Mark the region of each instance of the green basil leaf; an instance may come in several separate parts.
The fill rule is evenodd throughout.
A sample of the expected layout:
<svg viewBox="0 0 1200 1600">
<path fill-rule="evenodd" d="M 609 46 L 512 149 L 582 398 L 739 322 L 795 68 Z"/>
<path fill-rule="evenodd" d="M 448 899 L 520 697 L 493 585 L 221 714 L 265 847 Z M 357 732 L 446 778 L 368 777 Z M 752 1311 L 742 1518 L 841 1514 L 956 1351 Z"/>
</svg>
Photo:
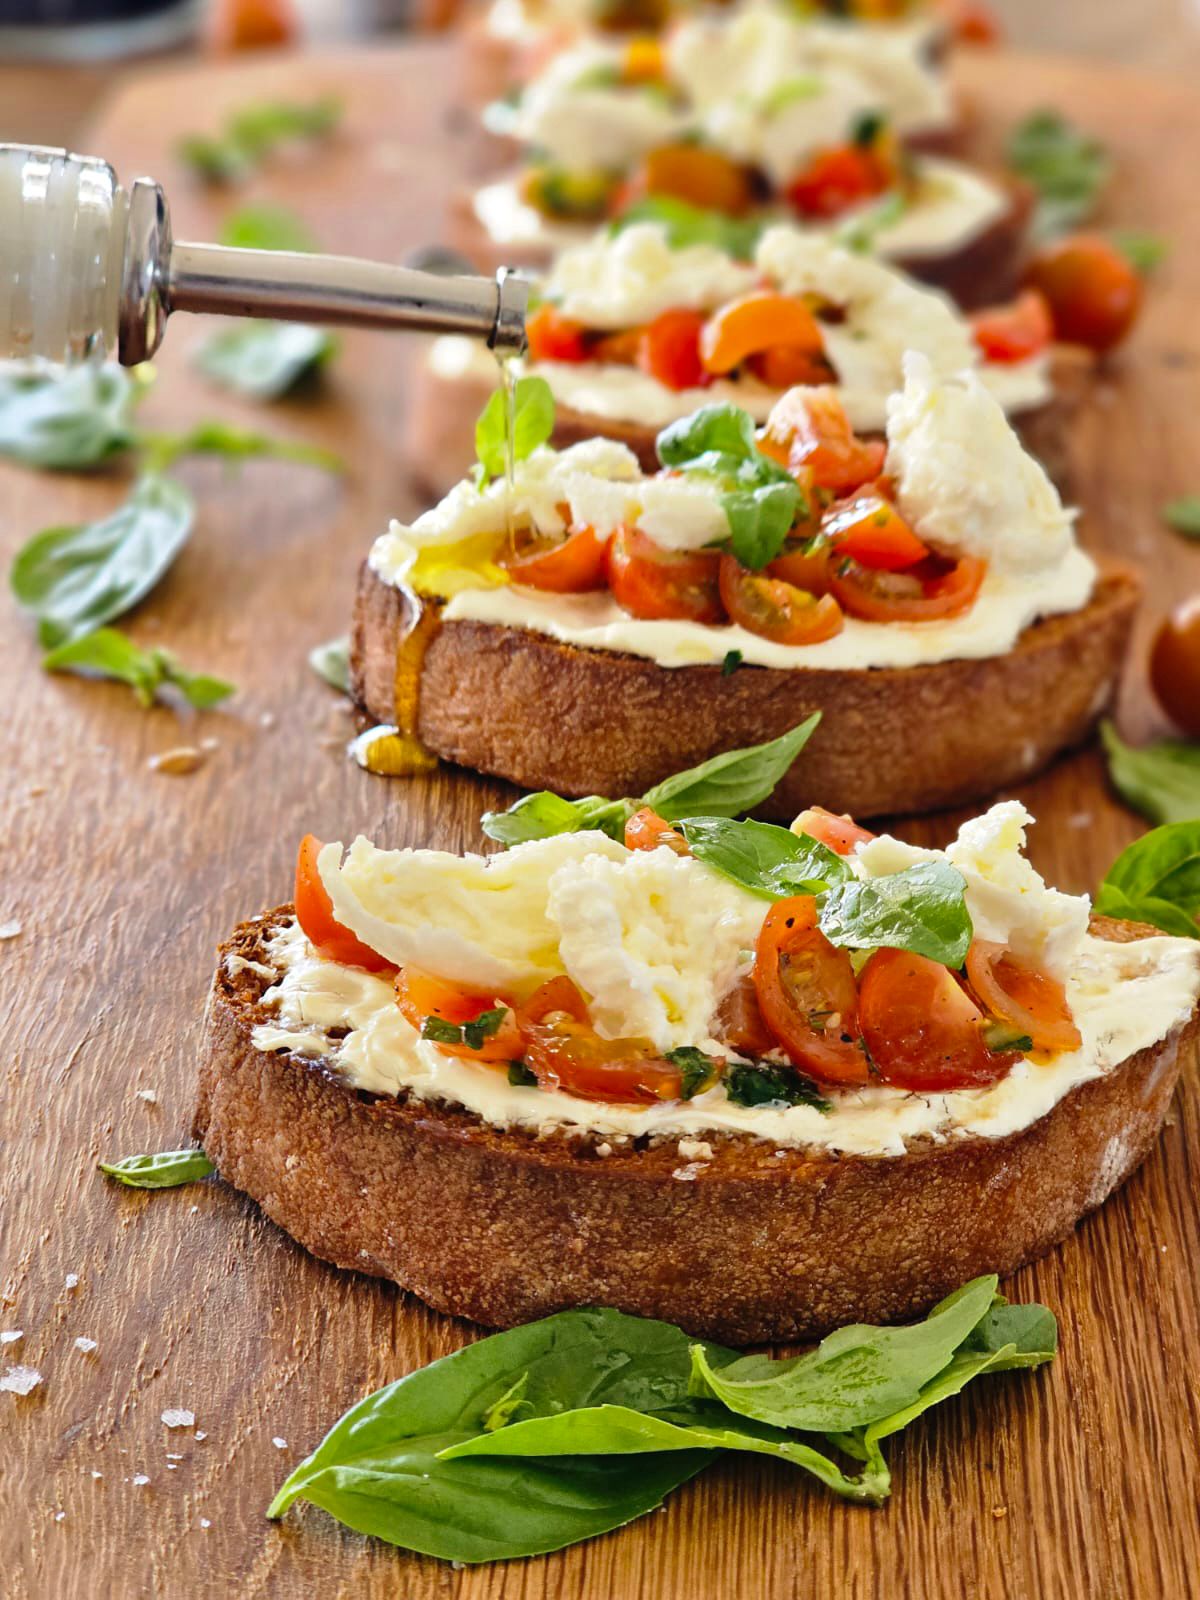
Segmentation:
<svg viewBox="0 0 1200 1600">
<path fill-rule="evenodd" d="M 802 894 L 816 894 L 851 877 L 845 861 L 818 841 L 771 824 L 750 821 L 738 822 L 716 816 L 698 816 L 677 821 L 694 856 L 752 893 L 771 900 Z"/>
<path fill-rule="evenodd" d="M 1101 735 L 1107 757 L 1110 781 L 1126 803 L 1157 824 L 1200 820 L 1200 744 L 1183 740 L 1163 739 L 1137 749 L 1123 742 L 1110 721 L 1101 723 Z"/>
<path fill-rule="evenodd" d="M 515 383 L 512 398 L 513 460 L 523 461 L 548 440 L 553 432 L 555 410 L 553 394 L 545 379 L 535 376 L 519 378 Z M 476 424 L 475 440 L 477 456 L 482 470 L 481 487 L 491 479 L 503 475 L 506 469 L 506 391 L 502 385 L 490 397 Z"/>
<path fill-rule="evenodd" d="M 332 687 L 347 695 L 351 692 L 349 656 L 349 637 L 344 635 L 313 648 L 308 654 L 308 662 L 313 671 Z"/>
<path fill-rule="evenodd" d="M 716 1083 L 718 1073 L 717 1061 L 694 1046 L 681 1046 L 666 1052 L 665 1059 L 680 1069 L 681 1079 L 681 1099 L 687 1101 Z"/>
<path fill-rule="evenodd" d="M 509 1086 L 538 1088 L 538 1080 L 536 1076 L 523 1062 L 513 1061 L 508 1064 L 507 1079 Z"/>
<path fill-rule="evenodd" d="M 670 822 L 686 816 L 731 817 L 754 809 L 772 793 L 802 751 L 821 719 L 818 711 L 787 733 L 758 745 L 726 752 L 662 781 L 647 791 L 640 801 Z"/>
<path fill-rule="evenodd" d="M 723 1407 L 695 1400 L 676 1412 L 649 1414 L 614 1405 L 579 1409 L 534 1419 L 521 1419 L 501 1429 L 485 1432 L 442 1451 L 441 1459 L 554 1458 L 621 1456 L 702 1448 L 764 1454 L 803 1468 L 845 1499 L 875 1503 L 887 1496 L 891 1477 L 869 1471 L 857 1479 L 848 1477 L 832 1460 L 810 1444 L 794 1439 L 782 1430 L 731 1416 Z"/>
<path fill-rule="evenodd" d="M 288 141 L 324 137 L 332 131 L 342 115 L 342 103 L 336 96 L 323 96 L 310 103 L 266 102 L 246 106 L 230 117 L 219 135 L 188 135 L 177 146 L 179 156 L 197 175 L 209 182 L 230 183 L 244 180 L 278 146 Z"/>
<path fill-rule="evenodd" d="M 303 253 L 310 253 L 316 249 L 316 243 L 306 224 L 294 213 L 283 207 L 272 205 L 257 205 L 242 208 L 227 218 L 219 232 L 219 243 L 227 247 Z"/>
<path fill-rule="evenodd" d="M 197 366 L 208 377 L 229 390 L 261 401 L 277 399 L 314 375 L 332 356 L 336 348 L 334 338 L 323 329 L 296 323 L 251 320 L 215 334 L 199 347 L 195 357 Z"/>
<path fill-rule="evenodd" d="M 143 651 L 118 630 L 105 627 L 68 642 L 49 652 L 43 659 L 42 667 L 51 672 L 67 671 L 117 680 L 130 684 L 142 705 L 150 706 L 163 686 L 175 686 L 187 701 L 198 709 L 210 709 L 235 692 L 235 685 L 205 674 L 192 674 L 182 667 L 170 653 L 160 648 Z"/>
<path fill-rule="evenodd" d="M 107 517 L 89 524 L 51 528 L 34 535 L 17 553 L 10 571 L 10 585 L 19 604 L 39 619 L 41 640 L 48 648 L 78 638 L 130 610 L 158 583 L 190 535 L 196 510 L 190 493 L 177 482 L 152 474 L 138 481 L 124 505 Z"/>
<path fill-rule="evenodd" d="M 99 1170 L 129 1187 L 155 1189 L 175 1187 L 205 1178 L 216 1170 L 202 1149 L 183 1149 L 174 1151 L 132 1156 L 112 1163 L 98 1162 Z"/>
<path fill-rule="evenodd" d="M 756 456 L 754 419 L 746 412 L 728 403 L 704 406 L 693 413 L 670 424 L 657 435 L 656 447 L 659 460 L 664 467 L 678 467 L 699 462 L 699 458 L 715 454 L 729 456 L 735 460 L 750 459 Z"/>
<path fill-rule="evenodd" d="M 430 1015 L 424 1019 L 419 1036 L 424 1040 L 442 1044 L 461 1044 L 463 1040 L 462 1026 L 446 1020 L 436 1015 Z"/>
<path fill-rule="evenodd" d="M 1200 540 L 1200 495 L 1188 494 L 1171 501 L 1163 507 L 1162 514 L 1164 521 L 1176 532 L 1187 538 Z"/>
<path fill-rule="evenodd" d="M 965 961 L 972 937 L 972 924 L 965 900 L 965 878 L 948 861 L 934 860 L 919 862 L 904 871 L 865 880 L 850 877 L 830 889 L 820 908 L 820 927 L 832 944 L 855 949 L 871 949 L 884 946 L 913 952 L 956 969 Z"/>
<path fill-rule="evenodd" d="M 1105 147 L 1092 137 L 1081 132 L 1055 110 L 1045 109 L 1034 112 L 1019 124 L 1008 142 L 1007 155 L 1010 168 L 1038 191 L 1039 203 L 1033 226 L 1035 237 L 1046 238 L 1059 234 L 1084 221 L 1094 210 L 1110 175 L 1111 164 Z"/>
<path fill-rule="evenodd" d="M 740 650 L 734 649 L 727 652 L 722 662 L 721 671 L 721 676 L 731 676 L 743 663 L 743 654 Z"/>
<path fill-rule="evenodd" d="M 902 190 L 897 189 L 885 194 L 879 201 L 859 211 L 835 229 L 835 240 L 842 248 L 861 254 L 871 254 L 876 248 L 879 235 L 899 221 L 909 208 L 909 200 Z"/>
<path fill-rule="evenodd" d="M 1171 249 L 1168 241 L 1160 235 L 1138 229 L 1119 229 L 1112 235 L 1113 243 L 1140 275 L 1148 275 L 1157 269 L 1165 259 Z"/>
<path fill-rule="evenodd" d="M 749 1107 L 765 1105 L 806 1105 L 824 1114 L 830 1114 L 833 1109 L 832 1103 L 821 1095 L 815 1083 L 794 1069 L 763 1061 L 754 1064 L 730 1063 L 722 1079 L 729 1099 L 734 1103 Z"/>
<path fill-rule="evenodd" d="M 134 443 L 133 409 L 141 388 L 123 367 L 88 362 L 73 367 L 49 368 L 8 365 L 0 370 L 0 454 L 33 467 L 52 470 L 73 470 L 95 466 Z"/>
<path fill-rule="evenodd" d="M 573 1461 L 459 1461 L 440 1459 L 440 1452 L 486 1431 L 486 1423 L 522 1379 L 521 1409 L 534 1417 L 610 1403 L 637 1411 L 686 1405 L 690 1366 L 689 1339 L 674 1327 L 608 1310 L 570 1311 L 481 1340 L 372 1394 L 349 1410 L 284 1483 L 267 1512 L 276 1519 L 299 1497 L 322 1507 L 351 1528 L 418 1552 L 464 1562 L 507 1559 L 549 1551 L 619 1526 L 659 1505 L 666 1494 L 707 1465 L 713 1454 L 705 1449 L 657 1452 L 633 1461 L 582 1457 Z M 717 1367 L 731 1354 L 711 1346 L 708 1359 Z"/>
<path fill-rule="evenodd" d="M 614 235 L 637 223 L 656 223 L 664 228 L 669 246 L 675 251 L 698 245 L 710 245 L 739 261 L 751 261 L 754 256 L 765 225 L 760 221 L 734 218 L 717 211 L 700 208 L 673 196 L 652 194 L 635 201 L 610 225 L 609 232 Z"/>
<path fill-rule="evenodd" d="M 693 1350 L 694 1392 L 718 1400 L 734 1412 L 777 1427 L 831 1433 L 869 1425 L 917 1402 L 923 1388 L 948 1365 L 952 1357 L 992 1307 L 998 1278 L 990 1274 L 968 1283 L 937 1305 L 922 1322 L 900 1327 L 848 1326 L 829 1335 L 815 1350 L 803 1356 L 777 1359 L 761 1355 L 746 1356 L 722 1366 L 714 1365 L 701 1345 Z"/>
<path fill-rule="evenodd" d="M 1200 820 L 1172 823 L 1156 828 L 1128 847 L 1111 867 L 1102 884 L 1094 907 L 1099 914 L 1150 923 L 1178 936 L 1200 938 Z"/>
<path fill-rule="evenodd" d="M 730 545 L 733 554 L 742 565 L 753 570 L 761 569 L 778 556 L 795 519 L 802 497 L 798 485 L 793 482 L 774 482 L 754 489 L 729 492 L 721 496 L 721 503 L 730 527 Z"/>
<path fill-rule="evenodd" d="M 485 1011 L 472 1020 L 463 1024 L 461 1030 L 463 1042 L 473 1050 L 481 1049 L 486 1039 L 495 1035 L 508 1013 L 509 1008 L 502 1005 Z"/>
<path fill-rule="evenodd" d="M 505 812 L 486 812 L 481 819 L 482 832 L 507 847 L 564 833 L 597 829 L 618 840 L 622 840 L 625 823 L 636 807 L 632 801 L 612 801 L 596 795 L 572 802 L 549 791 L 540 791 L 524 796 Z"/>
<path fill-rule="evenodd" d="M 336 475 L 346 472 L 345 464 L 337 454 L 321 446 L 275 437 L 214 420 L 201 422 L 182 435 L 143 434 L 140 441 L 151 469 L 159 473 L 168 470 L 182 457 L 194 454 L 214 455 L 235 463 L 250 459 L 277 459 L 311 466 Z"/>
</svg>

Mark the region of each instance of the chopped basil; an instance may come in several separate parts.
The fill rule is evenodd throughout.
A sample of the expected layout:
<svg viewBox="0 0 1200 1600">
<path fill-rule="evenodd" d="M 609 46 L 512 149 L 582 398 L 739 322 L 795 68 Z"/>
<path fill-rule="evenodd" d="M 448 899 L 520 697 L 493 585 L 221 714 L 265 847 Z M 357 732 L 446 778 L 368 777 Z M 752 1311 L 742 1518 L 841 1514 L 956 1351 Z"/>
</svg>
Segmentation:
<svg viewBox="0 0 1200 1600">
<path fill-rule="evenodd" d="M 523 797 L 505 812 L 485 812 L 480 819 L 482 831 L 508 848 L 530 840 L 546 838 L 565 833 L 597 829 L 620 841 L 623 837 L 625 824 L 639 803 L 632 801 L 614 801 L 593 795 L 573 802 L 548 791 L 539 791 Z"/>
<path fill-rule="evenodd" d="M 133 409 L 144 388 L 122 367 L 86 362 L 70 368 L 12 365 L 0 372 L 0 454 L 32 467 L 48 470 L 75 470 L 95 466 L 135 443 Z"/>
<path fill-rule="evenodd" d="M 743 654 L 740 650 L 732 649 L 726 653 L 721 666 L 721 676 L 731 676 L 743 663 Z"/>
<path fill-rule="evenodd" d="M 463 1040 L 462 1026 L 432 1015 L 425 1018 L 421 1028 L 420 1037 L 424 1040 L 442 1044 L 461 1044 Z"/>
<path fill-rule="evenodd" d="M 513 1061 L 508 1064 L 507 1080 L 510 1085 L 516 1087 L 538 1087 L 538 1081 L 536 1075 L 521 1061 Z"/>
<path fill-rule="evenodd" d="M 423 1022 L 420 1035 L 422 1039 L 441 1044 L 459 1044 L 476 1051 L 481 1049 L 486 1039 L 493 1036 L 497 1032 L 508 1012 L 508 1007 L 501 1006 L 484 1011 L 473 1020 L 460 1024 L 455 1024 L 435 1015 L 428 1016 Z"/>
<path fill-rule="evenodd" d="M 832 1103 L 822 1095 L 814 1082 L 794 1069 L 765 1062 L 753 1064 L 733 1063 L 728 1066 L 722 1079 L 728 1098 L 735 1103 L 748 1107 L 772 1105 L 806 1105 L 827 1115 L 833 1110 Z"/>
<path fill-rule="evenodd" d="M 982 1030 L 983 1040 L 988 1050 L 994 1053 L 1005 1053 L 1015 1051 L 1027 1053 L 1033 1049 L 1032 1038 L 1009 1024 L 999 1021 L 992 1021 L 985 1024 Z"/>
<path fill-rule="evenodd" d="M 698 1093 L 707 1089 L 715 1083 L 718 1075 L 718 1068 L 715 1060 L 694 1046 L 683 1046 L 666 1052 L 665 1059 L 681 1071 L 681 1100 L 690 1100 Z"/>
<path fill-rule="evenodd" d="M 280 205 L 261 204 L 241 208 L 226 219 L 220 230 L 219 242 L 226 247 L 309 254 L 316 249 L 316 242 L 306 225 L 295 213 Z"/>
<path fill-rule="evenodd" d="M 1113 234 L 1113 243 L 1140 275 L 1148 275 L 1158 268 L 1167 256 L 1170 246 L 1163 237 L 1144 230 L 1122 229 Z"/>
</svg>

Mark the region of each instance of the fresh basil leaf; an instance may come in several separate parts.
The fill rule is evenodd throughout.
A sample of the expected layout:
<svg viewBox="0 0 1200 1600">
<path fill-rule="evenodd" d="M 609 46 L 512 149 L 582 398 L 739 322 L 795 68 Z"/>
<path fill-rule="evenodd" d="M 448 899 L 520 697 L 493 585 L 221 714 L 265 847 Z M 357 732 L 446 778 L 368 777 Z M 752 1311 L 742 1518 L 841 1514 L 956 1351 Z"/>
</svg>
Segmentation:
<svg viewBox="0 0 1200 1600">
<path fill-rule="evenodd" d="M 508 1426 L 512 1421 L 516 1413 L 525 1403 L 524 1397 L 528 1384 L 529 1374 L 526 1372 L 516 1379 L 505 1394 L 489 1408 L 484 1417 L 484 1430 L 490 1432 Z"/>
<path fill-rule="evenodd" d="M 206 376 L 231 391 L 262 401 L 277 399 L 312 377 L 331 358 L 335 350 L 335 339 L 323 329 L 296 323 L 251 320 L 213 335 L 196 352 L 196 364 Z"/>
<path fill-rule="evenodd" d="M 1138 748 L 1125 744 L 1109 721 L 1101 723 L 1101 735 L 1107 757 L 1110 781 L 1126 803 L 1156 823 L 1186 822 L 1200 819 L 1200 743 L 1166 738 Z"/>
<path fill-rule="evenodd" d="M 532 1419 L 521 1419 L 497 1431 L 487 1431 L 444 1450 L 440 1459 L 616 1457 L 702 1448 L 764 1454 L 803 1468 L 845 1499 L 875 1503 L 886 1496 L 891 1482 L 873 1471 L 851 1479 L 828 1456 L 779 1429 L 733 1416 L 721 1406 L 695 1399 L 679 1411 L 650 1414 L 614 1405 L 579 1409 Z"/>
<path fill-rule="evenodd" d="M 721 673 L 722 677 L 732 675 L 743 663 L 743 654 L 740 650 L 734 649 L 727 652 L 722 662 Z"/>
<path fill-rule="evenodd" d="M 656 444 L 659 461 L 665 467 L 677 467 L 697 463 L 700 458 L 713 455 L 727 455 L 736 461 L 750 459 L 756 455 L 754 419 L 746 412 L 730 404 L 716 404 L 703 407 L 693 413 L 670 424 L 658 434 Z"/>
<path fill-rule="evenodd" d="M 486 812 L 481 818 L 481 829 L 486 835 L 507 847 L 564 833 L 597 829 L 618 840 L 622 840 L 626 821 L 636 808 L 635 802 L 592 796 L 574 801 L 565 799 L 549 791 L 540 791 L 524 796 L 505 812 Z"/>
<path fill-rule="evenodd" d="M 282 206 L 258 205 L 241 209 L 227 218 L 220 230 L 219 241 L 225 247 L 301 253 L 310 253 L 316 249 L 316 243 L 306 224 L 292 212 Z"/>
<path fill-rule="evenodd" d="M 1032 229 L 1036 237 L 1047 238 L 1063 232 L 1085 220 L 1092 213 L 1109 178 L 1111 166 L 1107 151 L 1096 139 L 1081 132 L 1055 110 L 1045 109 L 1034 112 L 1019 124 L 1008 142 L 1007 157 L 1011 169 L 1037 190 L 1039 202 Z"/>
<path fill-rule="evenodd" d="M 183 1149 L 174 1151 L 132 1156 L 112 1163 L 98 1162 L 99 1170 L 129 1187 L 153 1189 L 161 1189 L 183 1185 L 206 1177 L 215 1171 L 215 1167 L 201 1149 Z"/>
<path fill-rule="evenodd" d="M 826 81 L 821 77 L 812 73 L 790 77 L 777 83 L 759 100 L 758 108 L 765 117 L 772 118 L 795 104 L 808 101 L 822 94 L 826 87 Z"/>
<path fill-rule="evenodd" d="M 722 212 L 700 208 L 674 196 L 650 194 L 634 202 L 610 225 L 609 232 L 614 235 L 637 223 L 656 223 L 664 228 L 669 246 L 675 251 L 698 245 L 713 246 L 736 260 L 749 261 L 753 259 L 764 225 L 761 221 L 733 218 Z"/>
<path fill-rule="evenodd" d="M 833 944 L 852 949 L 887 947 L 910 951 L 956 969 L 965 961 L 972 937 L 972 924 L 965 900 L 965 878 L 949 861 L 937 860 L 922 861 L 901 872 L 864 880 L 849 877 L 829 890 L 820 909 L 820 929 Z"/>
<path fill-rule="evenodd" d="M 779 555 L 801 504 L 800 488 L 793 482 L 774 482 L 752 489 L 729 492 L 722 495 L 720 501 L 729 524 L 731 551 L 742 566 L 758 571 Z"/>
<path fill-rule="evenodd" d="M 313 648 L 308 655 L 309 665 L 329 686 L 347 695 L 351 692 L 349 657 L 349 637 L 344 635 Z"/>
<path fill-rule="evenodd" d="M 43 657 L 42 667 L 51 672 L 67 671 L 123 681 L 131 686 L 141 704 L 150 707 L 162 687 L 173 686 L 196 709 L 211 709 L 235 692 L 235 685 L 209 675 L 190 673 L 168 652 L 160 648 L 143 651 L 118 630 L 104 627 L 58 647 Z"/>
<path fill-rule="evenodd" d="M 513 1061 L 508 1064 L 507 1079 L 509 1086 L 538 1088 L 538 1080 L 536 1076 L 523 1062 Z"/>
<path fill-rule="evenodd" d="M 1200 540 L 1200 494 L 1187 494 L 1167 503 L 1162 510 L 1162 517 L 1172 530 L 1190 539 Z"/>
<path fill-rule="evenodd" d="M 1102 884 L 1094 906 L 1099 914 L 1149 923 L 1178 936 L 1200 938 L 1200 820 L 1172 823 L 1156 828 L 1129 846 L 1111 867 Z"/>
<path fill-rule="evenodd" d="M 485 1011 L 475 1018 L 462 1025 L 462 1039 L 465 1045 L 474 1050 L 481 1050 L 486 1039 L 495 1035 L 508 1013 L 508 1007 L 502 1005 Z"/>
<path fill-rule="evenodd" d="M 693 856 L 756 895 L 773 901 L 787 896 L 818 893 L 851 877 L 845 861 L 818 841 L 774 825 L 750 821 L 738 822 L 715 816 L 696 816 L 677 820 Z"/>
<path fill-rule="evenodd" d="M 277 459 L 311 466 L 336 475 L 346 471 L 345 464 L 337 454 L 322 447 L 292 440 L 281 439 L 214 420 L 201 422 L 182 435 L 142 434 L 140 442 L 151 470 L 160 473 L 166 471 L 184 456 L 196 454 L 216 455 L 234 463 L 250 459 Z"/>
<path fill-rule="evenodd" d="M 555 409 L 553 393 L 545 379 L 534 376 L 517 379 L 512 396 L 512 440 L 514 461 L 523 461 L 548 440 L 553 432 Z M 502 385 L 490 397 L 476 424 L 475 439 L 477 456 L 482 470 L 480 482 L 482 488 L 490 479 L 503 475 L 506 470 L 506 390 Z"/>
<path fill-rule="evenodd" d="M 0 455 L 43 470 L 74 470 L 95 466 L 134 443 L 133 412 L 140 388 L 125 369 L 115 365 L 88 362 L 72 367 L 39 367 L 8 363 L 0 368 Z"/>
<path fill-rule="evenodd" d="M 879 235 L 897 223 L 905 214 L 909 207 L 909 201 L 903 190 L 897 189 L 884 195 L 879 201 L 855 212 L 835 229 L 835 242 L 843 248 L 861 254 L 869 254 L 875 250 Z"/>
<path fill-rule="evenodd" d="M 288 141 L 324 137 L 333 130 L 342 114 L 342 103 L 334 96 L 326 96 L 309 103 L 266 102 L 245 107 L 232 116 L 218 135 L 190 135 L 182 139 L 177 148 L 181 159 L 202 179 L 215 183 L 231 183 L 244 180 L 276 147 Z"/>
<path fill-rule="evenodd" d="M 464 1562 L 507 1559 L 545 1552 L 609 1530 L 649 1511 L 713 1459 L 709 1450 L 660 1451 L 633 1461 L 582 1457 L 576 1460 L 457 1461 L 440 1459 L 440 1452 L 485 1432 L 487 1420 L 525 1377 L 521 1406 L 531 1417 L 608 1404 L 640 1411 L 686 1404 L 690 1366 L 689 1341 L 677 1328 L 609 1310 L 570 1311 L 481 1340 L 370 1395 L 348 1411 L 281 1487 L 266 1514 L 277 1519 L 299 1497 L 322 1507 L 347 1526 L 422 1553 Z M 708 1359 L 717 1368 L 730 1353 L 711 1346 Z"/>
<path fill-rule="evenodd" d="M 131 609 L 154 587 L 175 559 L 191 532 L 195 510 L 191 495 L 182 485 L 152 473 L 138 481 L 124 505 L 108 516 L 90 524 L 51 528 L 34 535 L 17 553 L 10 571 L 10 585 L 19 604 L 38 618 L 41 642 L 49 648 L 78 638 Z"/>
<path fill-rule="evenodd" d="M 424 1019 L 419 1036 L 424 1040 L 441 1044 L 461 1044 L 463 1037 L 461 1025 L 453 1023 L 435 1015 L 430 1015 Z"/>
<path fill-rule="evenodd" d="M 1010 1352 L 1007 1361 L 1013 1366 L 1023 1364 L 1026 1357 L 1049 1361 L 1058 1350 L 1057 1322 L 1052 1311 L 1040 1304 L 1009 1304 L 998 1300 L 978 1324 L 961 1347 L 961 1352 Z"/>
<path fill-rule="evenodd" d="M 818 711 L 787 733 L 758 745 L 725 752 L 660 782 L 645 793 L 639 804 L 649 807 L 669 823 L 686 816 L 731 817 L 754 809 L 772 793 L 802 751 L 821 719 Z"/>
<path fill-rule="evenodd" d="M 755 1064 L 730 1063 L 722 1079 L 728 1097 L 733 1103 L 749 1107 L 765 1105 L 806 1105 L 824 1114 L 832 1113 L 832 1103 L 821 1095 L 815 1083 L 792 1068 L 763 1061 Z"/>
<path fill-rule="evenodd" d="M 1157 269 L 1165 259 L 1171 249 L 1168 241 L 1161 236 L 1145 230 L 1133 229 L 1120 229 L 1113 234 L 1113 243 L 1140 275 L 1148 275 Z"/>
<path fill-rule="evenodd" d="M 707 1089 L 715 1083 L 718 1075 L 717 1061 L 694 1046 L 681 1046 L 666 1052 L 665 1059 L 680 1070 L 681 1080 L 681 1100 L 690 1100 L 698 1093 Z"/>
<path fill-rule="evenodd" d="M 974 1279 L 938 1304 L 923 1321 L 902 1327 L 847 1326 L 829 1335 L 816 1350 L 802 1356 L 779 1359 L 761 1355 L 746 1356 L 723 1366 L 714 1366 L 701 1345 L 693 1350 L 694 1393 L 716 1399 L 739 1415 L 782 1428 L 834 1433 L 869 1425 L 917 1402 L 923 1388 L 947 1366 L 955 1353 L 992 1307 L 998 1278 L 990 1275 Z"/>
</svg>

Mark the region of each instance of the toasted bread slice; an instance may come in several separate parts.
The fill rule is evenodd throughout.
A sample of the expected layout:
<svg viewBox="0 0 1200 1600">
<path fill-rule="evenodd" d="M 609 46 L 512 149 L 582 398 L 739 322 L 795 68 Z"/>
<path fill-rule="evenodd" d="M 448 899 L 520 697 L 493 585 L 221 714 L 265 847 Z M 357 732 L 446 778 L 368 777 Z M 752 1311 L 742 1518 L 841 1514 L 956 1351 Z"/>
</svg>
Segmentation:
<svg viewBox="0 0 1200 1600">
<path fill-rule="evenodd" d="M 500 1129 L 455 1105 L 379 1097 L 347 1087 L 321 1059 L 256 1049 L 252 1029 L 272 1016 L 259 1003 L 270 978 L 244 962 L 266 963 L 266 937 L 291 908 L 285 907 L 242 924 L 221 948 L 208 1017 L 194 1130 L 225 1180 L 248 1194 L 308 1251 L 339 1266 L 390 1278 L 441 1311 L 505 1327 L 576 1305 L 605 1305 L 678 1323 L 693 1334 L 735 1343 L 814 1338 L 847 1321 L 885 1322 L 913 1316 L 980 1272 L 1011 1272 L 1062 1240 L 1140 1164 L 1156 1141 L 1183 1061 L 1200 1030 L 1198 1015 L 1108 1073 L 1071 1089 L 1050 1112 L 1008 1137 L 915 1142 L 902 1157 L 848 1156 L 784 1147 L 746 1135 L 708 1135 L 711 1158 L 686 1162 L 674 1137 L 655 1144 L 598 1145 L 595 1138 Z M 1092 932 L 1121 943 L 1153 934 L 1155 929 L 1095 917 Z"/>
<path fill-rule="evenodd" d="M 721 752 L 777 737 L 818 709 L 824 719 L 796 763 L 761 808 L 761 815 L 788 820 L 809 803 L 860 817 L 941 809 L 979 798 L 1031 775 L 1087 736 L 1115 689 L 1140 593 L 1138 579 L 1125 568 L 1108 568 L 1083 609 L 1033 623 L 1007 655 L 898 669 L 832 670 L 742 667 L 726 676 L 716 665 L 667 668 L 633 654 L 579 648 L 529 630 L 464 620 L 446 622 L 427 649 L 420 680 L 418 732 L 436 755 L 533 789 L 548 788 L 565 795 L 638 796 L 669 775 Z M 377 722 L 393 722 L 397 650 L 408 625 L 408 602 L 365 563 L 361 571 L 351 639 L 353 695 Z"/>
</svg>

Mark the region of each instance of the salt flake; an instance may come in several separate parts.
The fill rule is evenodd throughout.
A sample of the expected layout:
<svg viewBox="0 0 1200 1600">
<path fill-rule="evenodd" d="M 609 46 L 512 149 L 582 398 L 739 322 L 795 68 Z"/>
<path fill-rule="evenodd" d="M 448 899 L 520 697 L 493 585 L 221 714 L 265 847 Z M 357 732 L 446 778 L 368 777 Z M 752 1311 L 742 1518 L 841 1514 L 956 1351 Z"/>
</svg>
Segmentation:
<svg viewBox="0 0 1200 1600">
<path fill-rule="evenodd" d="M 23 930 L 22 925 L 18 920 L 13 919 L 0 924 L 0 941 L 10 940 L 19 937 Z"/>
<path fill-rule="evenodd" d="M 68 1291 L 72 1291 L 76 1289 L 80 1281 L 78 1273 L 71 1272 L 66 1275 L 64 1281 L 64 1288 Z"/>
<path fill-rule="evenodd" d="M 23 1330 L 4 1330 L 0 1332 L 0 1345 L 6 1345 L 20 1341 L 24 1336 Z"/>
<path fill-rule="evenodd" d="M 278 1449 L 287 1449 L 287 1443 L 286 1439 L 278 1436 L 272 1437 L 272 1444 Z"/>
<path fill-rule="evenodd" d="M 0 1376 L 0 1390 L 24 1396 L 29 1394 L 43 1381 L 41 1373 L 32 1367 L 21 1365 L 7 1367 L 4 1374 Z"/>
<path fill-rule="evenodd" d="M 193 1427 L 195 1420 L 195 1415 L 193 1411 L 180 1408 L 168 1408 L 162 1412 L 161 1417 L 162 1423 L 169 1429 Z"/>
<path fill-rule="evenodd" d="M 150 1478 L 147 1474 L 139 1473 L 132 1477 L 131 1482 L 137 1486 L 143 1486 L 150 1483 Z"/>
<path fill-rule="evenodd" d="M 75 1344 L 75 1348 L 81 1352 L 87 1354 L 94 1352 L 98 1347 L 97 1341 L 91 1338 L 84 1336 L 76 1337 Z"/>
</svg>

